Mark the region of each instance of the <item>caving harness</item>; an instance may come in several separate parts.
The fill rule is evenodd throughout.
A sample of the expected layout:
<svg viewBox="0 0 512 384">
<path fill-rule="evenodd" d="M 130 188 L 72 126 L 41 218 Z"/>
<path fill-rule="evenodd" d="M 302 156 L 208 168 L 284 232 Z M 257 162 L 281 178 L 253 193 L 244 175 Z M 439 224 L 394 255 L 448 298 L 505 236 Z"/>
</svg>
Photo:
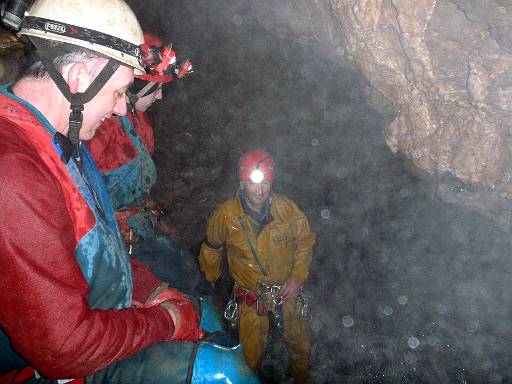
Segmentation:
<svg viewBox="0 0 512 384">
<path fill-rule="evenodd" d="M 239 305 L 242 303 L 254 309 L 258 315 L 263 316 L 267 315 L 275 327 L 280 330 L 284 327 L 283 317 L 283 300 L 279 293 L 284 285 L 269 281 L 268 274 L 259 258 L 253 243 L 249 237 L 247 228 L 242 217 L 239 217 L 239 221 L 246 240 L 257 264 L 265 279 L 258 281 L 258 291 L 253 291 L 246 289 L 235 283 L 231 296 L 226 306 L 224 313 L 224 317 L 228 322 L 232 328 L 238 327 L 239 315 Z M 311 296 L 307 295 L 301 286 L 297 299 L 297 315 L 307 318 L 310 314 L 310 308 Z"/>
</svg>

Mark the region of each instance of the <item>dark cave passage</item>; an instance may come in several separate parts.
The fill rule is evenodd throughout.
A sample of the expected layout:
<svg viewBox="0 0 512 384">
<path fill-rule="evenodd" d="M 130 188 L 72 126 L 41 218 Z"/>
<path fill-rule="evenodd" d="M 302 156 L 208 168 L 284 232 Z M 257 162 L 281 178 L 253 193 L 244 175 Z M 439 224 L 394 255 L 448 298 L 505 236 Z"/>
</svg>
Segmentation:
<svg viewBox="0 0 512 384">
<path fill-rule="evenodd" d="M 278 39 L 261 28 L 251 16 L 248 1 L 158 1 L 150 10 L 145 3 L 128 1 L 139 15 L 144 28 L 172 41 L 179 58 L 191 57 L 196 72 L 189 77 L 168 87 L 164 100 L 152 110 L 156 132 L 156 162 L 160 174 L 154 195 L 169 205 L 175 223 L 195 254 L 203 237 L 206 219 L 215 205 L 233 195 L 237 187 L 235 172 L 236 159 L 248 148 L 261 147 L 274 154 L 278 167 L 274 189 L 294 200 L 306 213 L 318 237 L 308 287 L 314 298 L 313 330 L 315 338 L 312 360 L 313 383 L 435 383 L 506 382 L 512 377 L 507 358 L 510 353 L 508 323 L 511 316 L 510 265 L 508 257 L 511 244 L 508 223 L 501 225 L 487 217 L 441 201 L 436 195 L 435 186 L 416 175 L 402 158 L 388 150 L 382 132 L 386 119 L 367 104 L 368 83 L 356 73 L 317 56 L 310 47 Z M 277 370 L 277 382 L 287 375 Z"/>
</svg>

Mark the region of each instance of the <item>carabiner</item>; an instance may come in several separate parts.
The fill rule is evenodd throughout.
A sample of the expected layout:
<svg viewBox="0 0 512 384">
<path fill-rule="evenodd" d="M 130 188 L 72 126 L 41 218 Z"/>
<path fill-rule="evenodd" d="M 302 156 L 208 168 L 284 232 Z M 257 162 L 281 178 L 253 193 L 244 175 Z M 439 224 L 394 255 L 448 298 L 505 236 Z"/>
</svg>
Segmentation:
<svg viewBox="0 0 512 384">
<path fill-rule="evenodd" d="M 229 300 L 224 312 L 224 318 L 229 322 L 232 324 L 236 322 L 238 319 L 238 303 L 234 300 Z"/>
</svg>

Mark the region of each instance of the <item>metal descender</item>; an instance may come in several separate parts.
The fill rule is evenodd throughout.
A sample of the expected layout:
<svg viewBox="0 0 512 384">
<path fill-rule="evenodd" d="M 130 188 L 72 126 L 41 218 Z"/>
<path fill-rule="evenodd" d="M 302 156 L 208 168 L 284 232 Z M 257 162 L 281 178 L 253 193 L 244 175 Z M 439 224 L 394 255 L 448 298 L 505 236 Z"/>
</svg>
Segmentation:
<svg viewBox="0 0 512 384">
<path fill-rule="evenodd" d="M 310 312 L 310 304 L 312 300 L 311 296 L 307 294 L 303 288 L 301 286 L 299 293 L 297 297 L 297 314 L 302 317 L 309 317 L 311 313 Z"/>
<path fill-rule="evenodd" d="M 282 287 L 282 285 L 275 284 L 267 281 L 259 281 L 258 284 L 259 291 L 257 301 L 258 314 L 263 315 L 268 313 L 273 321 L 275 326 L 280 330 L 283 326 L 283 302 L 281 297 L 279 293 Z M 259 309 L 260 308 L 264 308 L 263 314 Z"/>
</svg>

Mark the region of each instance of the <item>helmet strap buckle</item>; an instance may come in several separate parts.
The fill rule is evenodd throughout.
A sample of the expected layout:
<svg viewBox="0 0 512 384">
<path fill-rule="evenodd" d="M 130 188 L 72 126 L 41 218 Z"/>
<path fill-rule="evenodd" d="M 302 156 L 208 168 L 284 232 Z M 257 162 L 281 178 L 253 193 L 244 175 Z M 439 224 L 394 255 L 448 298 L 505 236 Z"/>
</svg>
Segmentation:
<svg viewBox="0 0 512 384">
<path fill-rule="evenodd" d="M 83 120 L 83 114 L 82 112 L 84 108 L 83 104 L 78 105 L 71 105 L 71 111 L 69 117 L 69 126 L 68 137 L 70 141 L 74 144 L 78 144 L 80 140 L 79 137 L 80 130 L 82 126 Z"/>
</svg>

